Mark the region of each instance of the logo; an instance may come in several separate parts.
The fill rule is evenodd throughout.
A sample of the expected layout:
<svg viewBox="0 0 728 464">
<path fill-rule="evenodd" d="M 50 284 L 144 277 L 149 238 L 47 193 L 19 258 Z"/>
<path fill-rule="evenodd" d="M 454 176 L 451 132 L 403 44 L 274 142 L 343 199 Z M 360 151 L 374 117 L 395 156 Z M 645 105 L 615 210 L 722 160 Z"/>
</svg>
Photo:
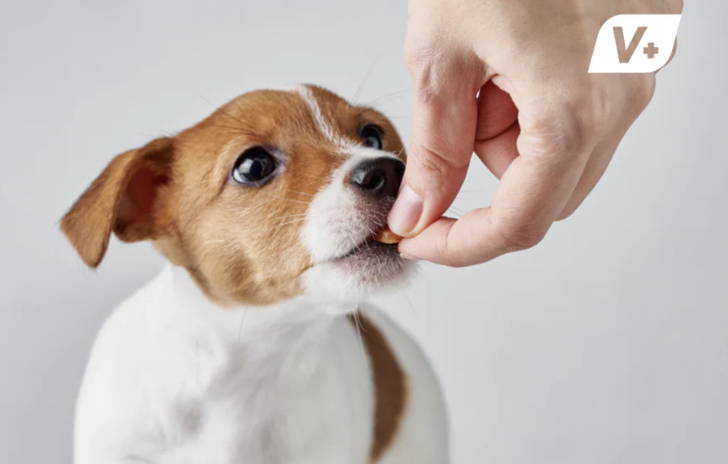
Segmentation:
<svg viewBox="0 0 728 464">
<path fill-rule="evenodd" d="M 608 19 L 600 29 L 596 41 L 588 73 L 647 73 L 657 71 L 667 63 L 672 54 L 681 17 L 679 14 L 630 14 L 628 15 L 618 15 Z"/>
</svg>

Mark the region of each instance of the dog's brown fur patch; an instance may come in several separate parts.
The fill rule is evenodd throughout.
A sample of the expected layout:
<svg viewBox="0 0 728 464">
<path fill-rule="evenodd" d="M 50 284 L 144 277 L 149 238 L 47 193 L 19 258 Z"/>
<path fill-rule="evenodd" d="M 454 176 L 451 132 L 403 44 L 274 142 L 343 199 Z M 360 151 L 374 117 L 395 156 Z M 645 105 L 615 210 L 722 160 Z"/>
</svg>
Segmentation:
<svg viewBox="0 0 728 464">
<path fill-rule="evenodd" d="M 372 463 L 376 462 L 383 454 L 395 439 L 403 415 L 405 410 L 407 397 L 406 376 L 386 339 L 375 325 L 362 315 L 350 316 L 351 322 L 360 333 L 365 348 L 370 359 L 375 397 L 373 441 L 371 446 L 370 457 Z"/>
</svg>

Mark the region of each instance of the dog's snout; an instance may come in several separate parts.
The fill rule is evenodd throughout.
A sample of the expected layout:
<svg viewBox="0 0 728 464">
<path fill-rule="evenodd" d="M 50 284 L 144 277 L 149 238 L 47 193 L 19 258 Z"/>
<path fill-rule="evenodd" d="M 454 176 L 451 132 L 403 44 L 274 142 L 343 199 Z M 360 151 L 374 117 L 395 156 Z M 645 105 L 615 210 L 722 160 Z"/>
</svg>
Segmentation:
<svg viewBox="0 0 728 464">
<path fill-rule="evenodd" d="M 351 173 L 350 178 L 351 185 L 362 193 L 374 198 L 392 197 L 396 197 L 401 183 L 405 168 L 404 163 L 398 159 L 389 157 L 381 157 L 374 159 L 366 160 L 357 165 Z"/>
</svg>

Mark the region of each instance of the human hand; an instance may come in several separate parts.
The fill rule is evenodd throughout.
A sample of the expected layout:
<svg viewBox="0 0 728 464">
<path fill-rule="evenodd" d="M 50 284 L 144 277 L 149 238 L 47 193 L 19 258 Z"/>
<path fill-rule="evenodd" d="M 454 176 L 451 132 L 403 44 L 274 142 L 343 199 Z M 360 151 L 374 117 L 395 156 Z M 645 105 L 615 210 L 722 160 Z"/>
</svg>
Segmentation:
<svg viewBox="0 0 728 464">
<path fill-rule="evenodd" d="M 529 248 L 540 242 L 553 222 L 570 216 L 599 181 L 625 132 L 650 101 L 655 85 L 655 74 L 587 74 L 587 70 L 598 30 L 608 18 L 621 13 L 680 13 L 682 0 L 627 0 L 616 2 L 597 0 L 410 0 L 405 53 L 415 89 L 411 148 L 402 189 L 388 219 L 391 230 L 407 238 L 398 245 L 402 255 L 454 266 L 482 263 L 507 252 Z M 500 181 L 490 206 L 470 211 L 458 220 L 442 217 L 461 187 L 473 152 Z"/>
</svg>

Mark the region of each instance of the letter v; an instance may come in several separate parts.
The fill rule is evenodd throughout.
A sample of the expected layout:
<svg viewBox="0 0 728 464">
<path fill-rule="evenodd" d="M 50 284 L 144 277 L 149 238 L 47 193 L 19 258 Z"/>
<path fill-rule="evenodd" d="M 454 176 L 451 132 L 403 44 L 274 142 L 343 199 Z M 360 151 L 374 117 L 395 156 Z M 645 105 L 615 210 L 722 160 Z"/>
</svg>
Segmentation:
<svg viewBox="0 0 728 464">
<path fill-rule="evenodd" d="M 623 29 L 622 27 L 613 27 L 618 56 L 620 63 L 629 63 L 638 45 L 648 28 L 644 26 L 639 26 L 636 31 L 630 42 L 629 47 L 625 49 L 625 41 Z"/>
</svg>

